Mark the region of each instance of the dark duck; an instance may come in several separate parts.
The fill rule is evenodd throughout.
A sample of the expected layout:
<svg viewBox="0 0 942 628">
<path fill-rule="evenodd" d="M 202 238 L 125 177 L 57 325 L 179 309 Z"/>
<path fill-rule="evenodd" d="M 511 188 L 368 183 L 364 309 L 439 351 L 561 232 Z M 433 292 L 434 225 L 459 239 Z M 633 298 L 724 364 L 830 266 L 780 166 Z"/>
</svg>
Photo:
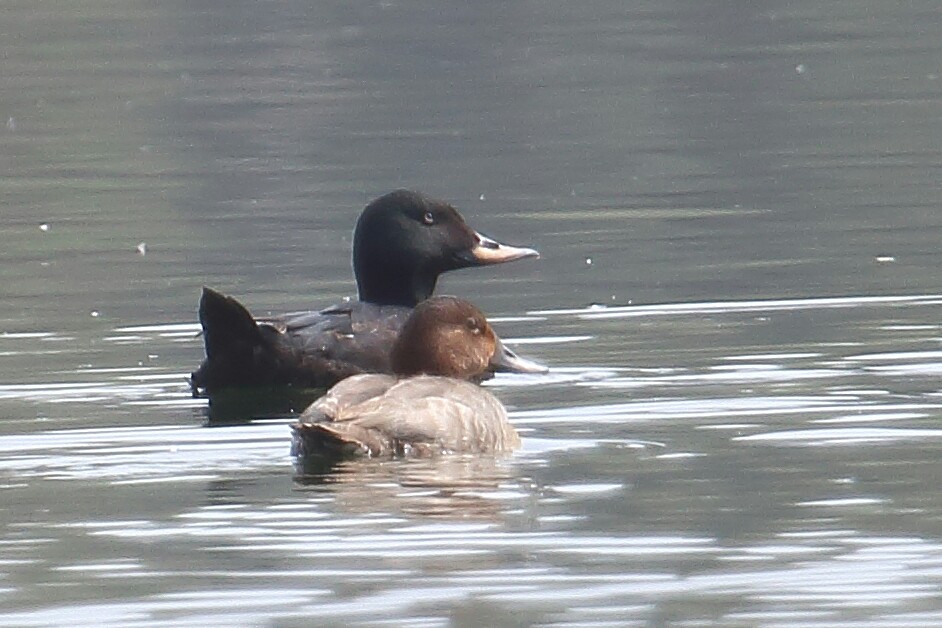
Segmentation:
<svg viewBox="0 0 942 628">
<path fill-rule="evenodd" d="M 500 343 L 483 314 L 469 302 L 453 297 L 434 297 L 421 303 L 411 312 L 391 350 L 392 374 L 362 374 L 345 379 L 308 407 L 293 426 L 292 454 L 303 458 L 310 456 L 339 457 L 403 455 L 423 456 L 450 453 L 500 453 L 512 451 L 520 445 L 519 436 L 508 420 L 506 410 L 498 399 L 471 381 L 503 359 Z"/>
<path fill-rule="evenodd" d="M 228 389 L 286 386 L 324 389 L 355 373 L 390 373 L 390 349 L 412 308 L 433 294 L 439 274 L 456 269 L 502 263 L 539 255 L 534 249 L 504 245 L 471 229 L 453 206 L 415 192 L 400 189 L 373 200 L 360 215 L 354 232 L 353 261 L 359 300 L 330 307 L 324 310 L 256 320 L 238 300 L 205 287 L 198 307 L 207 356 L 190 380 L 194 393 L 213 393 Z M 495 368 L 517 372 L 543 372 L 546 368 L 516 356 L 498 340 L 499 349 L 508 358 Z"/>
</svg>

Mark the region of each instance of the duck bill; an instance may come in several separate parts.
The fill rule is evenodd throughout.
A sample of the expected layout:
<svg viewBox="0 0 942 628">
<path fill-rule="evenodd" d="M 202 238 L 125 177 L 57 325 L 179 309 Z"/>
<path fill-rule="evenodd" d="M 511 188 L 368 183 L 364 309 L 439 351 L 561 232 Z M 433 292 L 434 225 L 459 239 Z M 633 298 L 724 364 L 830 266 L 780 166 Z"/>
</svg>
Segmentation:
<svg viewBox="0 0 942 628">
<path fill-rule="evenodd" d="M 499 339 L 497 339 L 497 346 L 493 354 L 489 363 L 490 369 L 497 372 L 540 374 L 547 373 L 549 370 L 546 366 L 519 356 L 511 350 Z"/>
<path fill-rule="evenodd" d="M 461 254 L 462 259 L 472 265 L 487 265 L 504 263 L 530 257 L 539 258 L 539 252 L 531 248 L 510 246 L 499 242 L 475 231 L 476 244 L 469 250 Z"/>
</svg>

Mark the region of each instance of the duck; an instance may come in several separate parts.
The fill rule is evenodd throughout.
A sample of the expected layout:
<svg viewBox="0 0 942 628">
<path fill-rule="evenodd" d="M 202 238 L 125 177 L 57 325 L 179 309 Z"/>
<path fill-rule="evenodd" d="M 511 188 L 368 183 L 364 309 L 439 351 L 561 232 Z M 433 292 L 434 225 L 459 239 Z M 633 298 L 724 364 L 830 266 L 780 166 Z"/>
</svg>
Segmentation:
<svg viewBox="0 0 942 628">
<path fill-rule="evenodd" d="M 257 319 L 236 299 L 204 286 L 197 311 L 205 347 L 205 359 L 188 379 L 194 396 L 212 396 L 216 392 L 242 388 L 293 386 L 308 389 L 326 389 L 345 378 L 360 373 L 391 373 L 390 349 L 413 307 L 431 296 L 441 273 L 463 268 L 498 264 L 540 256 L 535 249 L 501 243 L 472 229 L 453 205 L 412 190 L 395 190 L 371 201 L 358 218 L 353 237 L 353 266 L 359 299 L 317 311 Z M 493 368 L 526 373 L 546 372 L 546 367 L 517 355 L 497 340 L 506 359 Z"/>
<path fill-rule="evenodd" d="M 429 456 L 446 453 L 507 453 L 520 446 L 520 437 L 508 420 L 506 409 L 496 397 L 474 383 L 474 379 L 503 358 L 498 338 L 482 312 L 468 301 L 450 296 L 438 296 L 425 300 L 414 308 L 405 322 L 391 350 L 392 374 L 361 374 L 344 379 L 306 409 L 292 426 L 292 454 L 302 459 L 313 456 L 336 457 Z"/>
</svg>

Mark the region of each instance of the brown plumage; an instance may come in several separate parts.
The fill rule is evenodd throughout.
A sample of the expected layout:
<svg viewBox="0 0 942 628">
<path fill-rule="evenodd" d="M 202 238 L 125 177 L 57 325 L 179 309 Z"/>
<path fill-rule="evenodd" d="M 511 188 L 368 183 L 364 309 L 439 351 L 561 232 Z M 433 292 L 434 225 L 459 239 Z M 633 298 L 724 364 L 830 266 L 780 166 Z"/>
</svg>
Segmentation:
<svg viewBox="0 0 942 628">
<path fill-rule="evenodd" d="M 293 451 L 296 455 L 329 454 L 377 456 L 391 454 L 427 455 L 448 452 L 507 452 L 519 446 L 519 437 L 508 421 L 505 408 L 494 396 L 468 381 L 480 376 L 503 351 L 503 347 L 481 312 L 470 303 L 454 297 L 435 297 L 420 303 L 405 322 L 391 352 L 393 375 L 370 374 L 353 376 L 340 382 L 307 409 L 293 427 Z"/>
</svg>

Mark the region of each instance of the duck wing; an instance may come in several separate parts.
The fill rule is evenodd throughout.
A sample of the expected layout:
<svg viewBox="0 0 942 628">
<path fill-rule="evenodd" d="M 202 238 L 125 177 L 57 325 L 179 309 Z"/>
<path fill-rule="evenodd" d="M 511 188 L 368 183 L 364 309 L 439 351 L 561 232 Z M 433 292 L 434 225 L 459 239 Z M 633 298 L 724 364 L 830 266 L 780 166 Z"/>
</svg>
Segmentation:
<svg viewBox="0 0 942 628">
<path fill-rule="evenodd" d="M 190 378 L 194 393 L 200 390 L 212 391 L 232 387 L 290 385 L 313 388 L 326 388 L 356 373 L 388 371 L 391 346 L 410 309 L 398 306 L 381 306 L 358 302 L 330 308 L 317 312 L 307 312 L 266 319 L 255 319 L 244 306 L 233 298 L 205 287 L 200 301 L 199 316 L 205 341 L 206 359 Z"/>
<path fill-rule="evenodd" d="M 442 377 L 422 376 L 401 380 L 390 386 L 388 376 L 369 375 L 351 378 L 342 382 L 309 408 L 302 417 L 302 422 L 293 426 L 296 439 L 294 453 L 299 454 L 329 451 L 337 453 L 376 456 L 390 454 L 408 454 L 427 455 L 445 452 L 486 452 L 509 451 L 519 446 L 519 436 L 507 420 L 506 410 L 494 396 L 470 383 Z M 336 391 L 337 387 L 352 389 Z"/>
<path fill-rule="evenodd" d="M 309 406 L 300 416 L 298 422 L 292 425 L 292 455 L 326 454 L 331 455 L 369 455 L 371 450 L 380 450 L 387 446 L 383 437 L 369 430 L 357 428 L 343 418 L 346 411 L 374 398 L 382 396 L 398 382 L 394 375 L 374 374 L 362 374 L 350 377 L 333 386 L 328 392 Z"/>
<path fill-rule="evenodd" d="M 286 316 L 270 322 L 273 327 L 283 333 L 287 341 L 299 354 L 354 365 L 362 372 L 384 373 L 390 371 L 389 356 L 392 345 L 412 308 L 398 306 L 383 306 L 362 302 L 354 302 L 314 312 L 308 312 Z"/>
</svg>

